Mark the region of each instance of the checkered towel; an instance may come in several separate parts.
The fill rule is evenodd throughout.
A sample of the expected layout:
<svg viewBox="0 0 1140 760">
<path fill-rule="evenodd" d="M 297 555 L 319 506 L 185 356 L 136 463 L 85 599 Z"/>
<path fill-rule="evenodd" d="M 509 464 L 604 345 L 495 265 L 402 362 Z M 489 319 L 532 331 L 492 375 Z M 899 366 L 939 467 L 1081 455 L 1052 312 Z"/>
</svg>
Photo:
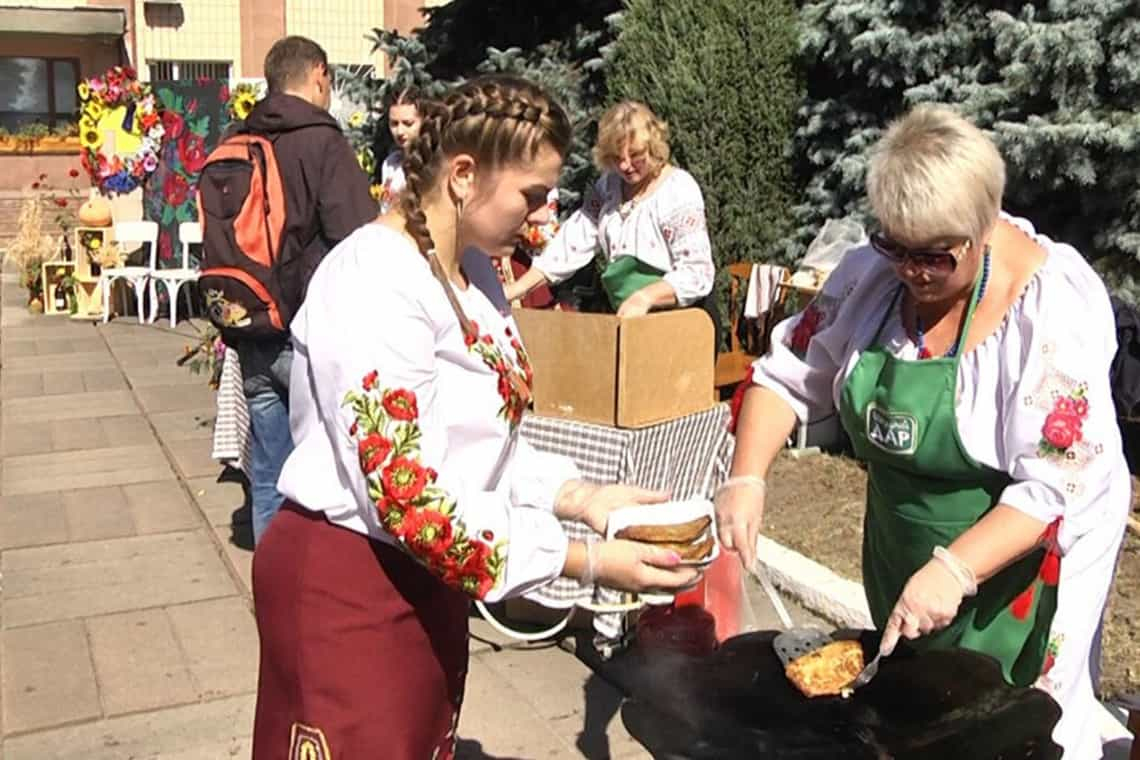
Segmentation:
<svg viewBox="0 0 1140 760">
<path fill-rule="evenodd" d="M 216 398 L 216 414 L 213 441 L 212 459 L 244 471 L 249 458 L 249 437 L 250 424 L 247 403 L 244 395 L 242 374 L 238 354 L 234 349 L 227 347 L 223 359 L 223 366 Z"/>
<path fill-rule="evenodd" d="M 523 420 L 522 433 L 537 449 L 567 456 L 574 460 L 586 479 L 600 483 L 623 483 L 670 492 L 675 500 L 709 496 L 726 475 L 731 459 L 734 441 L 727 429 L 730 413 L 728 405 L 721 404 L 708 410 L 644 429 L 630 430 L 530 415 Z M 580 602 L 616 604 L 629 599 L 617 590 L 600 587 L 584 588 L 576 580 L 559 579 L 527 595 L 534 601 L 549 607 L 566 608 Z M 620 638 L 624 621 L 624 613 L 595 613 L 594 626 L 601 639 L 613 642 Z M 564 521 L 563 525 L 571 540 L 587 540 L 590 529 L 580 523 Z"/>
</svg>

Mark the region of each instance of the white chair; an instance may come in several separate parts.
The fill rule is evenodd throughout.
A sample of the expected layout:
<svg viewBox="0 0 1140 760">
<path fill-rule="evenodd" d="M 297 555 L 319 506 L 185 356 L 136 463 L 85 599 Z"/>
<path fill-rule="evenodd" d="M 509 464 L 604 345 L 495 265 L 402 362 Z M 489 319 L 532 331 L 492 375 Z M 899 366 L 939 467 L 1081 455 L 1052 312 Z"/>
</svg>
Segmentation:
<svg viewBox="0 0 1140 760">
<path fill-rule="evenodd" d="M 149 248 L 145 266 L 125 266 L 103 269 L 100 275 L 100 284 L 103 303 L 103 323 L 109 322 L 110 313 L 110 296 L 113 282 L 118 279 L 124 279 L 133 286 L 136 295 L 138 319 L 141 325 L 146 322 L 144 303 L 147 285 L 149 285 L 152 303 L 156 300 L 156 290 L 152 276 L 156 269 L 158 229 L 157 223 L 152 221 L 115 222 L 114 229 L 114 238 L 121 251 L 131 250 L 133 245 L 145 245 Z"/>
<path fill-rule="evenodd" d="M 202 243 L 202 231 L 199 222 L 184 222 L 179 224 L 179 237 L 182 249 L 181 269 L 157 269 L 152 276 L 164 285 L 169 297 L 170 326 L 175 329 L 177 322 L 177 296 L 184 283 L 197 281 L 199 275 L 199 271 L 190 266 L 190 245 Z M 152 298 L 152 310 L 149 322 L 153 323 L 158 317 L 158 301 Z M 192 312 L 189 292 L 186 290 L 187 314 Z"/>
</svg>

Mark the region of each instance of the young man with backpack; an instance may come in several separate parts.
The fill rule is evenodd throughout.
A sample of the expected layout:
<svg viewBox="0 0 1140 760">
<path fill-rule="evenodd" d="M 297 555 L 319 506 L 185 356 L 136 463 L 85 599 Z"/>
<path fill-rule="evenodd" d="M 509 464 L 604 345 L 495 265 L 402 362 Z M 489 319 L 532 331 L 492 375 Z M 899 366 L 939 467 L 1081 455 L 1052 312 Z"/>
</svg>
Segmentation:
<svg viewBox="0 0 1140 760">
<path fill-rule="evenodd" d="M 369 194 L 369 182 L 335 119 L 329 113 L 332 84 L 327 55 L 319 45 L 305 37 L 288 36 L 273 44 L 263 66 L 269 92 L 244 122 L 228 134 L 207 160 L 199 186 L 199 204 L 203 228 L 205 265 L 199 281 L 210 318 L 239 355 L 250 419 L 251 434 L 249 470 L 254 541 L 258 542 L 283 500 L 275 487 L 284 462 L 292 450 L 288 409 L 289 377 L 292 355 L 288 325 L 303 300 L 310 276 L 326 253 L 352 231 L 375 218 L 379 209 Z"/>
</svg>

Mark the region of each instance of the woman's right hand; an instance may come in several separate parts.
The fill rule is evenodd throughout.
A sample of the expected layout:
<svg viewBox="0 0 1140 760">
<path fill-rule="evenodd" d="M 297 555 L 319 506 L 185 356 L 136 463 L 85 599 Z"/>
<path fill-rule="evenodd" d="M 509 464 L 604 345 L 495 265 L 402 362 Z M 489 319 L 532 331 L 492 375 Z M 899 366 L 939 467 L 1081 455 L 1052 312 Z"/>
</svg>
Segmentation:
<svg viewBox="0 0 1140 760">
<path fill-rule="evenodd" d="M 765 489 L 763 479 L 746 477 L 739 480 L 731 479 L 714 495 L 714 502 L 718 535 L 723 548 L 737 553 L 745 569 L 751 572 L 756 560 L 756 546 L 762 522 L 765 500 Z"/>
<path fill-rule="evenodd" d="M 595 544 L 591 549 L 593 581 L 600 585 L 625 591 L 640 592 L 652 590 L 674 591 L 693 586 L 699 581 L 703 573 L 701 568 L 681 564 L 681 558 L 676 552 L 646 543 L 624 540 L 609 540 Z"/>
</svg>

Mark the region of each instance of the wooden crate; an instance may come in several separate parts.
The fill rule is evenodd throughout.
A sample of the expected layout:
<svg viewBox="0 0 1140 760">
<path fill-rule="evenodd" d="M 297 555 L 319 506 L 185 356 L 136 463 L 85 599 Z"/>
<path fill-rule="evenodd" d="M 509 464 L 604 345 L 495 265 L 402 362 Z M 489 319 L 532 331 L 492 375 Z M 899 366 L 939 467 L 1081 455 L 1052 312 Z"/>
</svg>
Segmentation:
<svg viewBox="0 0 1140 760">
<path fill-rule="evenodd" d="M 70 308 L 60 309 L 56 308 L 56 297 L 63 279 L 69 275 L 74 275 L 75 267 L 75 261 L 50 261 L 42 263 L 42 288 L 44 304 L 44 313 L 49 315 L 58 314 L 70 314 Z"/>
</svg>

